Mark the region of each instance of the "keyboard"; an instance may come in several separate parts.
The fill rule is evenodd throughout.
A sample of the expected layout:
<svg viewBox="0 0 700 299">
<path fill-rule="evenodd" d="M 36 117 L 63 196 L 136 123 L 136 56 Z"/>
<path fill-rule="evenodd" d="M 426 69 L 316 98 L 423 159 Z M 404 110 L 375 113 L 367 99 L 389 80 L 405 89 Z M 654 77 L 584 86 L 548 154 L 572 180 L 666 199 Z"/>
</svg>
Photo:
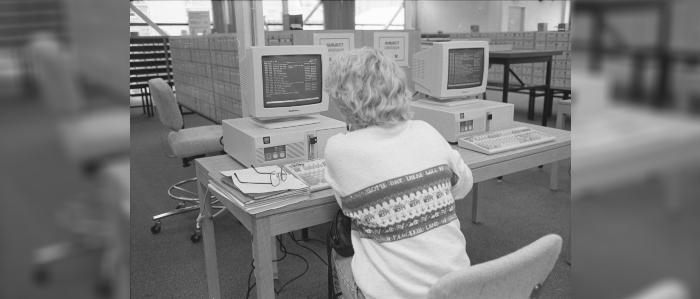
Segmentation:
<svg viewBox="0 0 700 299">
<path fill-rule="evenodd" d="M 300 179 L 310 186 L 310 191 L 313 192 L 330 188 L 330 186 L 325 179 L 325 169 L 326 171 L 325 159 L 316 159 L 314 160 L 309 160 L 301 162 L 284 165 L 284 170 Z"/>
<path fill-rule="evenodd" d="M 537 131 L 527 127 L 516 127 L 516 128 L 486 133 L 479 135 L 468 137 L 463 137 L 458 139 L 458 146 L 464 148 L 486 154 L 494 154 L 554 141 L 556 137 Z"/>
</svg>

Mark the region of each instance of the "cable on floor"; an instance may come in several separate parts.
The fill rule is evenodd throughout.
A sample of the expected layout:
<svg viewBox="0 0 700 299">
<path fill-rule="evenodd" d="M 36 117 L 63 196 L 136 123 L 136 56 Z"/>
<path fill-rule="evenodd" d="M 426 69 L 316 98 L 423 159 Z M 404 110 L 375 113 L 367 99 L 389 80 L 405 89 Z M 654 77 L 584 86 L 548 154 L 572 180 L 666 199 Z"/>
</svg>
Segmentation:
<svg viewBox="0 0 700 299">
<path fill-rule="evenodd" d="M 286 247 L 281 241 L 279 237 L 276 237 L 279 244 L 280 251 L 284 253 L 283 257 L 277 260 L 273 260 L 273 262 L 280 261 L 285 258 L 287 254 L 298 257 L 305 263 L 305 268 L 303 272 L 297 276 L 293 278 L 284 284 L 278 289 L 275 289 L 275 294 L 280 294 L 281 292 L 287 285 L 296 280 L 305 274 L 306 274 L 309 268 L 309 265 L 307 260 L 301 256 L 291 252 L 287 251 Z M 249 274 L 248 281 L 248 285 L 250 285 L 250 280 L 252 276 L 253 272 L 255 268 L 254 263 L 254 258 L 251 264 L 252 268 Z M 247 299 L 249 298 L 250 292 L 256 285 L 256 283 L 252 284 L 254 285 L 249 286 L 247 291 L 246 298 Z"/>
<path fill-rule="evenodd" d="M 308 250 L 318 257 L 324 265 L 327 265 L 327 262 L 314 251 L 311 249 L 299 243 L 292 232 L 287 233 L 290 235 L 292 240 L 299 246 L 304 248 Z M 314 240 L 317 241 L 322 243 L 324 242 L 318 241 L 320 240 Z M 315 239 L 305 239 L 308 240 L 313 240 Z"/>
<path fill-rule="evenodd" d="M 301 239 L 298 241 L 313 241 L 318 242 L 324 245 L 324 247 L 328 245 L 324 242 L 320 240 L 311 238 L 307 238 L 305 239 Z"/>
</svg>

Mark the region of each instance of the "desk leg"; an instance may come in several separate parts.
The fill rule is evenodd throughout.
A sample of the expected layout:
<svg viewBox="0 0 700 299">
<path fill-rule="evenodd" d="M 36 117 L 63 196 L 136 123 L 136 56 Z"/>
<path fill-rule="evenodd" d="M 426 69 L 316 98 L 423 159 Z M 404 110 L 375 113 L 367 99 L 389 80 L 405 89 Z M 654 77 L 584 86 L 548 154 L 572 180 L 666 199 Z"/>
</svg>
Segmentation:
<svg viewBox="0 0 700 299">
<path fill-rule="evenodd" d="M 558 176 L 560 163 L 561 162 L 557 161 L 550 164 L 551 169 L 550 180 L 550 190 L 554 191 L 558 190 Z"/>
<path fill-rule="evenodd" d="M 271 240 L 272 240 L 270 222 L 269 218 L 256 219 L 253 228 L 253 254 L 255 266 L 254 272 L 256 279 L 256 286 L 257 298 L 275 298 L 273 270 L 271 250 L 272 245 Z"/>
<path fill-rule="evenodd" d="M 480 223 L 478 216 L 478 209 L 479 191 L 479 187 L 480 183 L 474 183 L 472 189 L 473 196 L 472 207 L 472 222 L 476 224 Z"/>
<path fill-rule="evenodd" d="M 563 129 L 565 119 L 563 114 L 563 108 L 562 110 L 560 106 L 557 112 L 556 127 L 558 129 Z"/>
<path fill-rule="evenodd" d="M 544 102 L 543 113 L 542 126 L 547 127 L 548 118 L 551 114 L 552 110 L 552 103 L 553 101 L 551 91 L 551 56 L 547 63 L 546 71 L 545 94 L 545 98 Z"/>
<path fill-rule="evenodd" d="M 550 190 L 554 191 L 558 190 L 558 179 L 559 165 L 559 161 L 557 161 L 550 164 L 551 165 L 550 186 Z M 564 117 L 563 108 L 562 110 L 560 106 L 557 112 L 556 127 L 558 129 L 563 129 L 565 119 Z"/>
<path fill-rule="evenodd" d="M 571 249 L 572 251 L 571 242 L 571 230 L 569 230 L 569 235 L 567 239 L 564 239 L 566 243 L 563 245 L 565 245 L 563 249 L 564 253 L 563 252 L 565 261 L 568 265 L 571 265 L 572 264 L 571 259 Z M 568 238 L 568 242 L 566 241 Z"/>
<path fill-rule="evenodd" d="M 279 278 L 278 263 L 277 261 L 273 261 L 278 259 L 277 250 L 278 244 L 275 236 L 272 236 L 271 241 L 272 246 L 271 247 L 271 253 L 273 262 L 272 264 L 273 272 L 273 276 L 274 280 Z"/>
<path fill-rule="evenodd" d="M 535 101 L 536 92 L 535 89 L 530 89 L 529 99 L 528 106 L 528 111 L 527 118 L 528 120 L 532 120 L 534 119 Z"/>
<path fill-rule="evenodd" d="M 506 62 L 505 64 L 504 62 L 504 70 L 503 83 L 503 87 L 502 102 L 504 103 L 508 103 L 508 93 L 509 85 L 510 67 L 510 63 Z"/>
<path fill-rule="evenodd" d="M 146 114 L 146 110 L 145 93 L 144 88 L 141 88 L 140 91 L 141 93 L 142 107 L 143 114 Z"/>
<path fill-rule="evenodd" d="M 202 233 L 205 261 L 209 298 L 213 298 L 217 299 L 221 298 L 218 273 L 218 267 L 216 253 L 216 249 L 214 233 L 213 220 L 208 216 L 212 215 L 211 208 L 210 194 L 205 194 L 207 189 L 206 185 L 208 181 L 205 174 L 201 172 L 199 168 L 197 168 L 197 179 L 198 194 L 200 206 L 200 214 L 205 216 L 204 217 L 201 222 L 202 226 Z"/>
</svg>

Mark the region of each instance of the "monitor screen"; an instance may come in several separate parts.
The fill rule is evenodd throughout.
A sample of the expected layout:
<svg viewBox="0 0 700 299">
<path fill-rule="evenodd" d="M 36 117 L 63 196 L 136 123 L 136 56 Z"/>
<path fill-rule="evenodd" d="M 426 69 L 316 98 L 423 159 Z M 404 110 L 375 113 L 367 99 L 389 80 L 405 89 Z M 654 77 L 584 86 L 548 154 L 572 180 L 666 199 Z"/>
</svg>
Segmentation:
<svg viewBox="0 0 700 299">
<path fill-rule="evenodd" d="M 484 48 L 463 48 L 461 49 L 448 49 L 448 72 L 447 89 L 458 89 L 479 87 L 482 83 L 484 68 Z"/>
<path fill-rule="evenodd" d="M 289 107 L 322 103 L 322 61 L 321 55 L 314 54 L 312 55 L 284 55 L 262 56 L 263 107 L 268 108 Z"/>
</svg>

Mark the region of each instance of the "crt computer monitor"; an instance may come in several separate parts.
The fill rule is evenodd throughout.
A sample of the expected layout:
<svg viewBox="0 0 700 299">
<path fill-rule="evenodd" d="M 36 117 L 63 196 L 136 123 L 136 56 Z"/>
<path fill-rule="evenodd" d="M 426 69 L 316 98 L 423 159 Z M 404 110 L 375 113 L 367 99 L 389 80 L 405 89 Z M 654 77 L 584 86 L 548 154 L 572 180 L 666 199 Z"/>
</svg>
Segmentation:
<svg viewBox="0 0 700 299">
<path fill-rule="evenodd" d="M 415 90 L 424 94 L 434 100 L 451 100 L 479 94 L 485 92 L 487 83 L 489 54 L 489 44 L 485 41 L 456 41 L 452 42 L 436 42 L 431 47 L 413 55 L 413 80 L 415 84 Z"/>
<path fill-rule="evenodd" d="M 324 46 L 257 46 L 247 48 L 240 65 L 241 93 L 244 104 L 244 116 L 253 117 L 258 124 L 262 125 L 275 123 L 279 124 L 287 123 L 281 127 L 308 124 L 319 122 L 312 115 L 328 110 L 328 96 L 323 87 L 323 72 L 328 66 L 328 49 Z"/>
</svg>

